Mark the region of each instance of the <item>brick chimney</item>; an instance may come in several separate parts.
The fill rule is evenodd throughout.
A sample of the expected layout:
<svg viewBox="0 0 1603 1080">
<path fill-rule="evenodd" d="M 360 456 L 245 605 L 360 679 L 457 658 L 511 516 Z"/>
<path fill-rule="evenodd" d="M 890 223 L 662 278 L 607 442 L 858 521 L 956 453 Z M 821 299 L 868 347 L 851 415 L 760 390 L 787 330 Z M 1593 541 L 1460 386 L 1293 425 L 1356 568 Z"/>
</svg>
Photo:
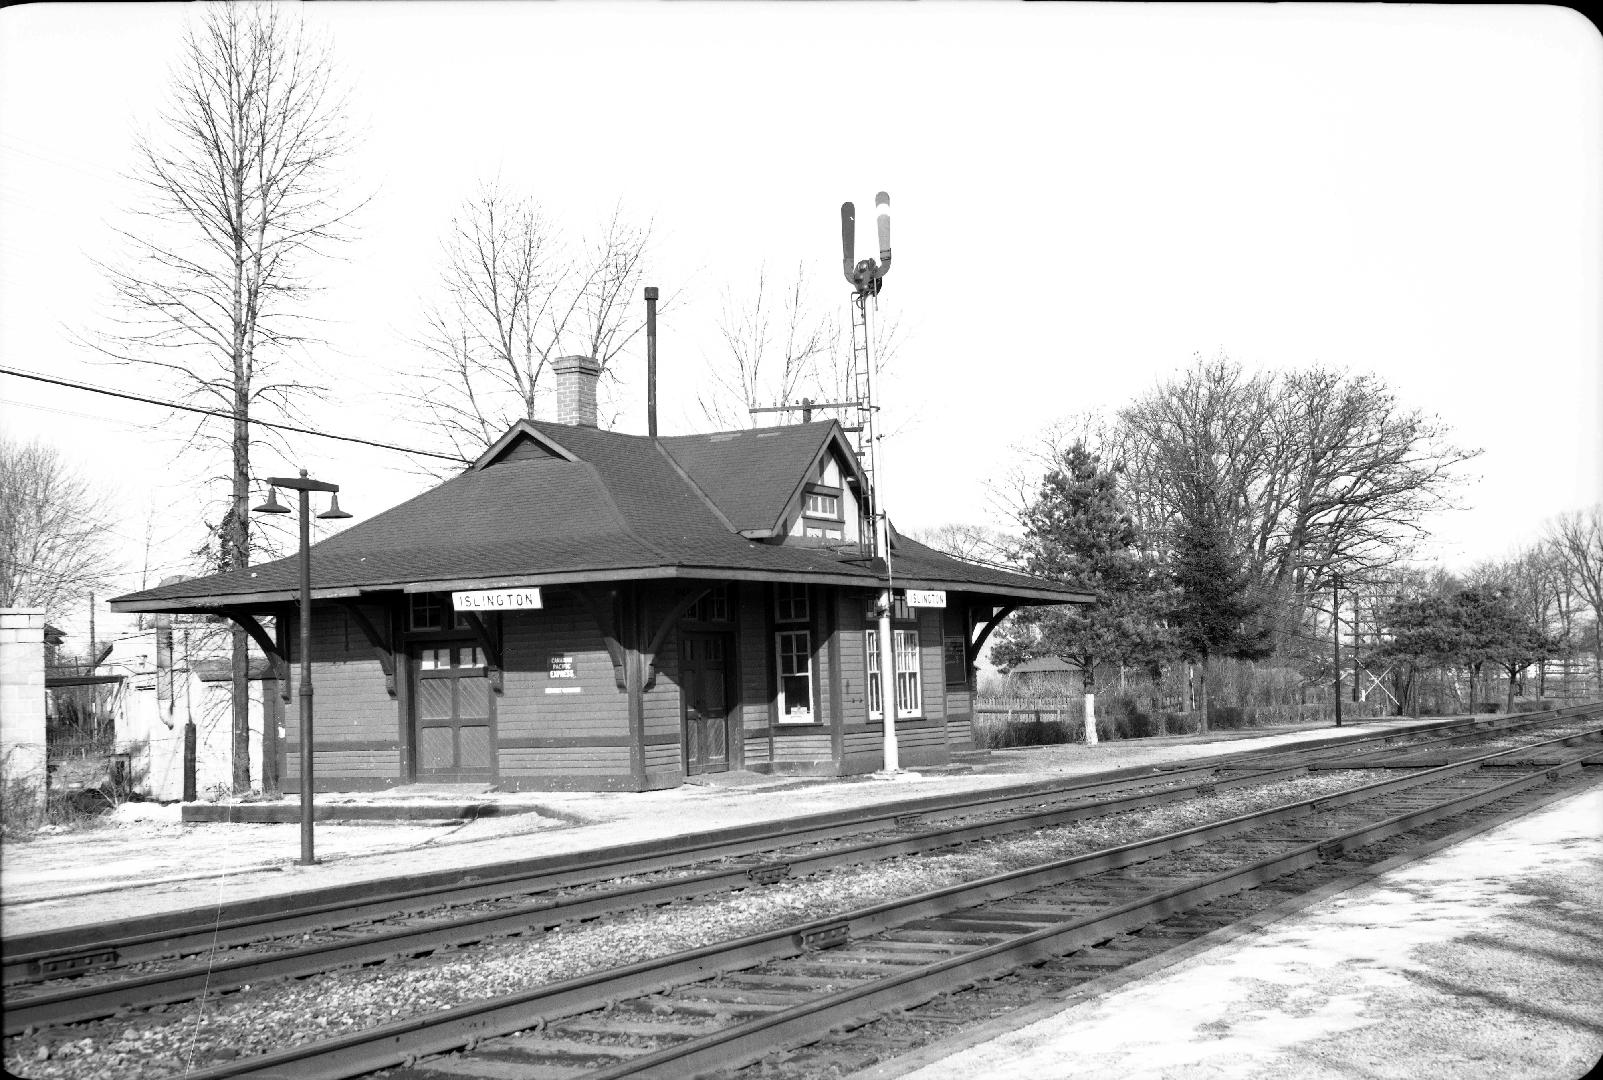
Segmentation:
<svg viewBox="0 0 1603 1080">
<path fill-rule="evenodd" d="M 597 383 L 602 365 L 592 357 L 575 355 L 560 357 L 552 362 L 552 370 L 556 376 L 557 408 L 557 422 L 571 425 L 597 427 Z"/>
</svg>

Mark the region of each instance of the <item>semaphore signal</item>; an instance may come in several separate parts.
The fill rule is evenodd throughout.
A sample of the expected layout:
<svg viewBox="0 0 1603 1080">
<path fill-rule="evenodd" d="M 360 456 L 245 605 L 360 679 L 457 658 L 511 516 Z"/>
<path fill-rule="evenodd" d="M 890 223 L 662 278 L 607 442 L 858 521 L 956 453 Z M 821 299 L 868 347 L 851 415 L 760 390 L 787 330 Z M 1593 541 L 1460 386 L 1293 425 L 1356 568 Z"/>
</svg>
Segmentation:
<svg viewBox="0 0 1603 1080">
<path fill-rule="evenodd" d="M 861 417 L 859 455 L 867 452 L 868 493 L 872 527 L 872 554 L 885 562 L 885 587 L 876 604 L 881 706 L 884 735 L 884 772 L 899 772 L 899 758 L 895 727 L 898 682 L 895 670 L 895 654 L 891 618 L 894 596 L 888 517 L 883 496 L 884 480 L 880 429 L 872 354 L 872 319 L 877 313 L 877 298 L 891 263 L 889 196 L 881 190 L 875 200 L 880 259 L 855 260 L 855 206 L 850 201 L 841 205 L 843 272 L 852 289 L 852 316 L 854 393 Z"/>
</svg>

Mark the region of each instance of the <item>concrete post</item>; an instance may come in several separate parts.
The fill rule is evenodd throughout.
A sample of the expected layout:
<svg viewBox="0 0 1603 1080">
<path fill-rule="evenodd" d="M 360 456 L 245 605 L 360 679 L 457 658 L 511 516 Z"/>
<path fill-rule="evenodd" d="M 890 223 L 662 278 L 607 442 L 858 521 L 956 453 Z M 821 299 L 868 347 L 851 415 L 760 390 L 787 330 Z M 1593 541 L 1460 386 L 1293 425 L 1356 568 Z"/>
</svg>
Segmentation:
<svg viewBox="0 0 1603 1080">
<path fill-rule="evenodd" d="M 0 763 L 6 783 L 23 783 L 31 788 L 39 809 L 43 809 L 47 788 L 46 733 L 46 697 L 44 664 L 45 612 L 41 609 L 0 609 Z"/>
</svg>

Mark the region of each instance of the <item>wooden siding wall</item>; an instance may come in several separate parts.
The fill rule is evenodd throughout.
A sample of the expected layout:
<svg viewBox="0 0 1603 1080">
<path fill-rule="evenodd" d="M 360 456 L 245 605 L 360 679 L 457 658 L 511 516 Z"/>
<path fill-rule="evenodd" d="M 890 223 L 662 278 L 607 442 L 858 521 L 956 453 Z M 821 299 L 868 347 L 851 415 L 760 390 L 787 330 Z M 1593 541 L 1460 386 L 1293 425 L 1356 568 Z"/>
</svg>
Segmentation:
<svg viewBox="0 0 1603 1080">
<path fill-rule="evenodd" d="M 633 788 L 626 695 L 617 688 L 613 664 L 591 612 L 572 593 L 559 589 L 544 590 L 542 610 L 503 615 L 504 690 L 497 702 L 497 753 L 500 779 L 506 788 L 533 790 L 613 790 Z M 553 656 L 572 656 L 574 678 L 550 678 Z"/>
<path fill-rule="evenodd" d="M 866 632 L 870 627 L 866 612 L 868 594 L 858 591 L 842 591 L 838 595 L 841 685 L 844 717 L 840 772 L 846 776 L 878 771 L 884 764 L 884 731 L 882 721 L 868 718 Z M 945 764 L 949 759 L 941 635 L 942 609 L 913 609 L 919 634 L 922 717 L 896 720 L 898 758 L 902 767 Z M 896 623 L 896 628 L 909 628 L 907 623 Z"/>
<path fill-rule="evenodd" d="M 965 663 L 963 685 L 945 685 L 947 736 L 948 745 L 953 750 L 975 750 L 972 722 L 974 698 L 973 673 Z M 941 656 L 944 682 L 945 652 L 945 639 L 951 638 L 962 641 L 966 650 L 969 636 L 965 606 L 950 606 L 945 610 Z"/>
<path fill-rule="evenodd" d="M 643 695 L 642 703 L 644 730 L 643 762 L 647 789 L 670 787 L 683 783 L 686 773 L 683 759 L 681 694 L 679 680 L 680 638 L 676 627 L 666 637 L 655 659 L 656 678 L 652 688 Z M 644 632 L 649 637 L 672 611 L 677 598 L 677 594 L 658 589 L 644 593 Z"/>
<path fill-rule="evenodd" d="M 397 702 L 387 693 L 383 668 L 360 629 L 340 607 L 316 605 L 313 610 L 311 652 L 314 699 L 314 791 L 378 789 L 402 783 Z M 290 657 L 290 704 L 285 708 L 282 785 L 285 792 L 300 792 L 298 615 L 290 618 L 286 633 Z M 364 605 L 362 610 L 378 625 L 386 625 L 388 615 L 381 607 Z"/>
<path fill-rule="evenodd" d="M 503 692 L 494 696 L 497 778 L 507 788 L 533 790 L 629 790 L 644 787 L 669 787 L 684 782 L 678 630 L 668 632 L 655 659 L 656 679 L 641 701 L 645 744 L 636 751 L 630 743 L 628 696 L 617 688 L 612 662 L 589 608 L 569 589 L 546 589 L 543 610 L 499 615 L 504 667 Z M 729 768 L 849 775 L 875 771 L 883 766 L 883 724 L 868 719 L 865 619 L 866 590 L 813 587 L 811 604 L 816 724 L 777 725 L 772 587 L 746 583 L 730 587 L 734 673 Z M 409 664 L 397 657 L 398 698 L 387 694 L 382 666 L 359 628 L 342 609 L 332 605 L 316 610 L 314 645 L 318 790 L 380 788 L 406 782 L 402 737 L 409 737 Z M 917 609 L 923 717 L 897 721 L 899 759 L 907 767 L 946 763 L 950 748 L 971 748 L 972 686 L 945 687 L 945 636 L 963 637 L 962 608 Z M 655 630 L 671 611 L 681 586 L 642 587 L 639 623 L 619 627 L 626 640 Z M 286 790 L 297 790 L 298 768 L 295 669 L 292 661 L 291 702 L 286 714 L 283 769 Z M 551 659 L 559 654 L 573 657 L 574 679 L 550 679 Z M 385 605 L 362 605 L 376 626 L 391 625 Z M 292 625 L 286 636 L 293 649 L 297 633 Z"/>
<path fill-rule="evenodd" d="M 739 740 L 747 769 L 771 766 L 775 759 L 774 722 L 777 708 L 773 690 L 772 638 L 769 629 L 770 594 L 765 586 L 758 584 L 742 584 L 736 588 L 735 598 L 739 668 L 737 675 L 737 691 L 741 717 Z"/>
</svg>

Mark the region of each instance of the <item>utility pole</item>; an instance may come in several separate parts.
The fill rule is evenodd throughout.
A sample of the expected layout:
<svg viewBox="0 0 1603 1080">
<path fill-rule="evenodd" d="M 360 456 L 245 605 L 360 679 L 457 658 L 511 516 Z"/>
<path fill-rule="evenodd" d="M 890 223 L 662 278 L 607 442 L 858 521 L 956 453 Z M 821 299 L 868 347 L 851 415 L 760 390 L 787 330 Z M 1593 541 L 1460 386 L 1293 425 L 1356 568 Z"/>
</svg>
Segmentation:
<svg viewBox="0 0 1603 1080">
<path fill-rule="evenodd" d="M 1352 662 L 1354 669 L 1354 674 L 1350 700 L 1356 705 L 1365 700 L 1361 685 L 1362 680 L 1360 624 L 1360 593 L 1353 589 L 1352 644 Z"/>
<path fill-rule="evenodd" d="M 1342 727 L 1342 710 L 1341 645 L 1339 627 L 1339 576 L 1332 574 L 1332 605 L 1334 660 L 1333 676 L 1334 680 L 1334 708 L 1335 726 Z"/>
</svg>

